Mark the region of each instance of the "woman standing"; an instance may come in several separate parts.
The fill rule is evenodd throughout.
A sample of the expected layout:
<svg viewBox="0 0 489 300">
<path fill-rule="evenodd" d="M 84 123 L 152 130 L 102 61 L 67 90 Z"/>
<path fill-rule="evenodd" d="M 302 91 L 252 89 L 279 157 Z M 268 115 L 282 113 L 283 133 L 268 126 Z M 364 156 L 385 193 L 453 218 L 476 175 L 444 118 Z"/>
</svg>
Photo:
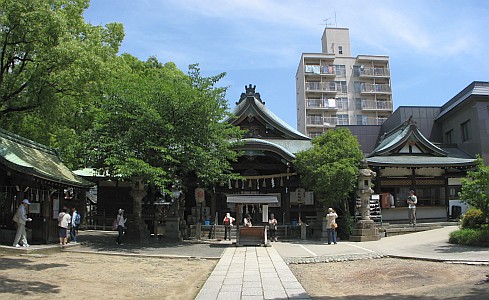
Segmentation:
<svg viewBox="0 0 489 300">
<path fill-rule="evenodd" d="M 62 246 L 66 245 L 67 241 L 67 231 L 69 226 L 71 222 L 71 217 L 68 213 L 68 209 L 64 206 L 62 210 L 59 214 L 58 217 L 58 232 L 60 244 Z"/>
<path fill-rule="evenodd" d="M 336 224 L 336 219 L 338 216 L 335 211 L 331 208 L 328 208 L 328 213 L 326 216 L 327 224 L 326 222 L 328 244 L 332 244 L 331 243 L 332 240 L 334 244 L 338 244 L 337 243 L 336 237 L 337 239 L 336 229 L 337 225 Z"/>
<path fill-rule="evenodd" d="M 269 224 L 270 237 L 270 241 L 277 241 L 276 233 L 277 227 L 277 222 L 276 218 L 275 218 L 273 213 L 272 213 L 268 222 Z"/>
<path fill-rule="evenodd" d="M 123 209 L 119 209 L 118 212 L 118 214 L 116 218 L 118 234 L 118 236 L 116 240 L 117 244 L 122 245 L 123 237 L 125 226 L 125 224 L 127 220 L 128 219 L 123 216 L 124 211 Z"/>
</svg>

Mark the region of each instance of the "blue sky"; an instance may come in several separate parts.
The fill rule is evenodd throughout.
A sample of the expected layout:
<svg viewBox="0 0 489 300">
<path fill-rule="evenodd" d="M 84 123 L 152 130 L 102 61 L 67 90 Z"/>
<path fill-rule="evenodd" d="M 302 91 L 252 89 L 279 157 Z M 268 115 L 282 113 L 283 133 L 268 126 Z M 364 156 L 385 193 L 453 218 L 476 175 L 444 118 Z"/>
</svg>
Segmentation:
<svg viewBox="0 0 489 300">
<path fill-rule="evenodd" d="M 364 0 L 344 0 L 340 1 L 312 0 L 305 1 L 277 0 L 91 0 L 90 8 L 84 13 L 86 21 L 95 25 L 104 25 L 111 22 L 123 22 L 126 34 L 120 52 L 130 53 L 142 60 L 154 55 L 161 62 L 173 61 L 181 70 L 186 72 L 190 64 L 199 63 L 203 76 L 209 76 L 224 72 L 228 73 L 219 85 L 229 87 L 227 97 L 230 107 L 234 107 L 246 85 L 254 84 L 268 108 L 293 127 L 297 128 L 296 117 L 295 77 L 301 53 L 321 53 L 321 38 L 326 22 L 331 27 L 350 28 L 350 34 L 352 55 L 389 55 L 394 106 L 441 106 L 473 81 L 489 81 L 489 1 L 469 0 Z"/>
</svg>

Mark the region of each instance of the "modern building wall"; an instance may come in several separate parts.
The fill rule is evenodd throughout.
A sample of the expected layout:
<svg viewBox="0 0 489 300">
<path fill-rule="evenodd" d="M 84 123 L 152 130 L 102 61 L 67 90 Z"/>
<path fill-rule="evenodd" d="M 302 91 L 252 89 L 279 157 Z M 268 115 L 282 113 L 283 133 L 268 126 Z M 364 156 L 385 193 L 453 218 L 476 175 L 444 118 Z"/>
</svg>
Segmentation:
<svg viewBox="0 0 489 300">
<path fill-rule="evenodd" d="M 460 148 L 473 155 L 480 154 L 484 160 L 485 164 L 489 166 L 489 82 L 481 82 L 475 81 L 469 85 L 445 104 L 441 107 L 441 111 L 435 121 L 440 127 L 440 139 L 447 144 L 455 144 Z"/>
<path fill-rule="evenodd" d="M 381 125 L 391 114 L 393 110 L 391 83 L 388 56 L 366 55 L 351 56 L 351 50 L 349 34 L 349 28 L 326 28 L 323 33 L 322 42 L 322 53 L 302 53 L 296 76 L 297 129 L 310 137 L 317 136 L 338 125 Z"/>
</svg>

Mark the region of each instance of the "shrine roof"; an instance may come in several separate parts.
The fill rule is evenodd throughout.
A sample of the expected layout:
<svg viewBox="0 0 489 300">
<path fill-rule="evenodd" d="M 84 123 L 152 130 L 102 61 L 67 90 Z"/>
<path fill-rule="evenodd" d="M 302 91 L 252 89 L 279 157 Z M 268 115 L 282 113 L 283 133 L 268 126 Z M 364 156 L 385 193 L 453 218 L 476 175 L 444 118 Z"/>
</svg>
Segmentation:
<svg viewBox="0 0 489 300">
<path fill-rule="evenodd" d="M 4 130 L 0 129 L 0 163 L 15 171 L 49 181 L 57 183 L 80 187 L 89 187 L 95 185 L 91 182 L 86 180 L 75 174 L 64 165 L 54 150 L 44 145 L 40 144 Z"/>
</svg>

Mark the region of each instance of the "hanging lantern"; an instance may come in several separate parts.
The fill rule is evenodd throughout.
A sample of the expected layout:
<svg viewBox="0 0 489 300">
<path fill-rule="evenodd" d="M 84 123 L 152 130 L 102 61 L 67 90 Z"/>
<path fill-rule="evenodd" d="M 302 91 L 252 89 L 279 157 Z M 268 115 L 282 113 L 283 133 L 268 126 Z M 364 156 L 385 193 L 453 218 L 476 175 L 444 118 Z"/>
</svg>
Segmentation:
<svg viewBox="0 0 489 300">
<path fill-rule="evenodd" d="M 248 181 L 248 187 L 251 188 L 252 188 L 252 181 L 250 178 Z"/>
<path fill-rule="evenodd" d="M 258 180 L 257 178 L 256 182 L 257 190 L 261 189 L 260 188 L 259 178 Z"/>
<path fill-rule="evenodd" d="M 228 189 L 232 189 L 231 181 L 232 180 L 228 179 Z"/>
<path fill-rule="evenodd" d="M 266 180 L 264 177 L 263 182 L 262 188 L 263 187 L 267 188 L 266 187 Z"/>
<path fill-rule="evenodd" d="M 241 187 L 243 191 L 245 188 L 245 182 L 246 181 L 242 180 L 242 187 Z"/>
<path fill-rule="evenodd" d="M 236 180 L 235 183 L 235 188 L 238 189 L 239 187 L 239 180 Z"/>
<path fill-rule="evenodd" d="M 271 185 L 273 189 L 275 186 L 275 181 L 273 177 L 271 180 Z"/>
<path fill-rule="evenodd" d="M 280 186 L 284 186 L 284 181 L 282 176 L 280 179 Z"/>
</svg>

